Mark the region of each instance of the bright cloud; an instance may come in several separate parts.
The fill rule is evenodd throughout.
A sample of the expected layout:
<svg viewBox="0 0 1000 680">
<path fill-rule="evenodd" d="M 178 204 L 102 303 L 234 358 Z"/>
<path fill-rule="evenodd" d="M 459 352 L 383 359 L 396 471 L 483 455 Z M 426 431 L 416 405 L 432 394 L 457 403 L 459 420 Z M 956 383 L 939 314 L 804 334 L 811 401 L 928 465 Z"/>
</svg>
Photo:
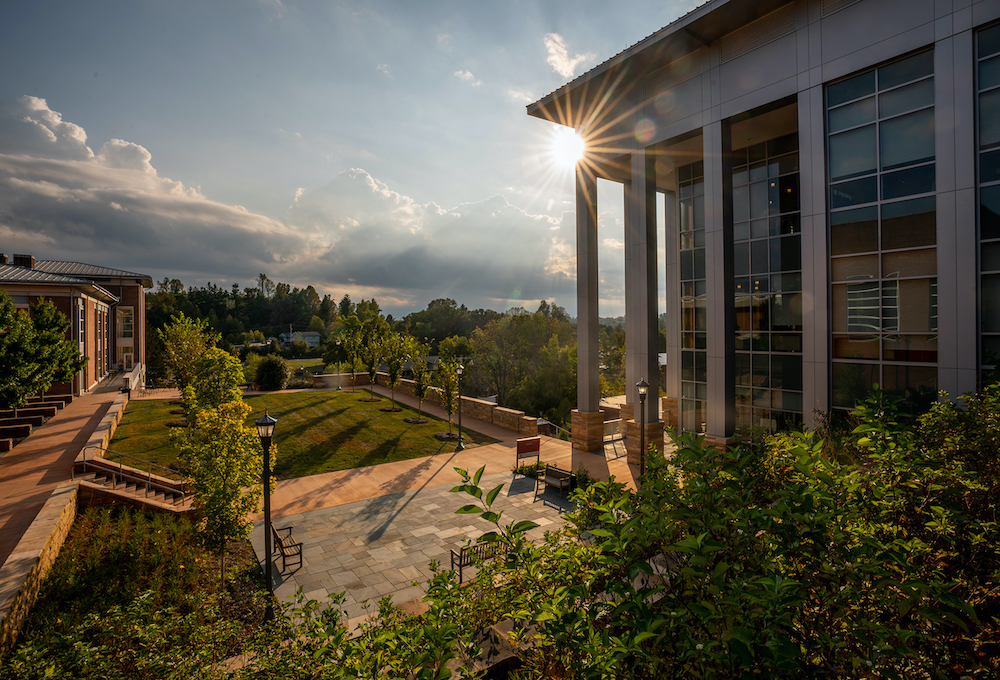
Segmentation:
<svg viewBox="0 0 1000 680">
<path fill-rule="evenodd" d="M 382 73 L 387 77 L 391 78 L 390 68 L 388 64 L 377 64 L 376 70 Z"/>
<path fill-rule="evenodd" d="M 0 239 L 6 252 L 32 253 L 41 258 L 84 261 L 180 279 L 189 285 L 247 283 L 261 273 L 293 285 L 310 285 L 334 295 L 373 296 L 394 313 L 418 309 L 436 297 L 453 297 L 472 307 L 503 309 L 515 304 L 533 307 L 539 299 L 554 299 L 572 308 L 575 274 L 572 256 L 575 223 L 571 213 L 558 218 L 527 213 L 499 195 L 449 208 L 432 202 L 419 203 L 358 168 L 340 173 L 327 186 L 314 190 L 297 189 L 287 215 L 281 220 L 209 199 L 198 190 L 157 174 L 147 148 L 116 138 L 105 143 L 96 155 L 86 144 L 86 132 L 51 110 L 43 99 L 24 97 L 16 102 L 0 102 Z"/>
<path fill-rule="evenodd" d="M 508 96 L 515 101 L 527 104 L 533 103 L 535 101 L 535 97 L 523 90 L 522 90 L 512 88 L 508 90 Z"/>
<path fill-rule="evenodd" d="M 470 71 L 466 70 L 459 70 L 455 71 L 453 75 L 459 79 L 470 84 L 470 85 L 477 86 L 481 85 L 481 81 L 475 78 L 475 77 Z"/>
<path fill-rule="evenodd" d="M 548 53 L 547 61 L 561 77 L 571 78 L 574 74 L 578 65 L 592 62 L 595 58 L 594 53 L 582 53 L 571 57 L 563 37 L 556 33 L 547 33 L 544 38 L 544 43 Z"/>
</svg>

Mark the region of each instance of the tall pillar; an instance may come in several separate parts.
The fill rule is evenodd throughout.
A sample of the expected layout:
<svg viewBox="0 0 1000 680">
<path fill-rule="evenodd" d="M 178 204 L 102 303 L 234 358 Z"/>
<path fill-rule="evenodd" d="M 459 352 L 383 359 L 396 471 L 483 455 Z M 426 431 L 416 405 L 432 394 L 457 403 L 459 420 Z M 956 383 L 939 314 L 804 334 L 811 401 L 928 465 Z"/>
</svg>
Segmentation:
<svg viewBox="0 0 1000 680">
<path fill-rule="evenodd" d="M 586 451 L 603 451 L 603 415 L 599 408 L 600 396 L 599 372 L 598 263 L 597 193 L 596 177 L 586 170 L 581 162 L 577 164 L 576 173 L 577 263 L 577 326 L 578 394 L 577 409 L 572 412 L 573 447 Z"/>
<path fill-rule="evenodd" d="M 727 187 L 731 187 L 731 164 L 726 159 L 728 129 L 719 120 L 703 127 L 704 192 L 706 249 L 707 339 L 707 395 L 706 432 L 708 440 L 717 445 L 726 444 L 733 433 L 735 426 L 735 358 L 733 348 L 735 331 L 732 239 L 726 228 Z"/>
<path fill-rule="evenodd" d="M 681 393 L 681 377 L 680 368 L 681 354 L 680 303 L 679 237 L 677 200 L 676 191 L 665 192 L 664 199 L 665 230 L 664 241 L 665 263 L 664 262 L 666 312 L 665 325 L 666 347 L 666 361 L 664 381 L 663 418 L 664 426 L 674 428 L 675 432 L 680 432 L 679 405 Z"/>
<path fill-rule="evenodd" d="M 651 444 L 657 444 L 662 451 L 662 427 L 659 423 L 659 376 L 657 356 L 657 302 L 656 195 L 654 158 L 648 149 L 640 147 L 634 150 L 631 157 L 631 177 L 625 188 L 625 244 L 626 366 L 625 389 L 628 400 L 638 412 L 639 404 L 635 385 L 642 378 L 649 384 L 649 395 L 644 404 L 647 429 L 659 431 L 659 440 L 646 440 Z M 639 438 L 630 436 L 627 441 L 631 456 L 637 459 Z"/>
</svg>

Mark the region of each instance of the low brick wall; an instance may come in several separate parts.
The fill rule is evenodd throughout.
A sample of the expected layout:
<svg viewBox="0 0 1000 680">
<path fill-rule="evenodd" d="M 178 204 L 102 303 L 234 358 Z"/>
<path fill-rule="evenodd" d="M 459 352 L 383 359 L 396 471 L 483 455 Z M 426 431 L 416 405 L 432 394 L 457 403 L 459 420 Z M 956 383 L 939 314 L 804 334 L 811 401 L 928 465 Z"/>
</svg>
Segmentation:
<svg viewBox="0 0 1000 680">
<path fill-rule="evenodd" d="M 75 520 L 77 509 L 78 485 L 73 482 L 64 482 L 55 489 L 0 570 L 0 655 L 6 654 L 14 643 L 22 625 L 35 602 L 42 582 L 50 570 Z"/>
<path fill-rule="evenodd" d="M 120 393 L 115 399 L 109 409 L 88 440 L 86 447 L 92 447 L 107 448 L 111 441 L 118 425 L 125 412 L 129 399 L 128 393 Z"/>
</svg>

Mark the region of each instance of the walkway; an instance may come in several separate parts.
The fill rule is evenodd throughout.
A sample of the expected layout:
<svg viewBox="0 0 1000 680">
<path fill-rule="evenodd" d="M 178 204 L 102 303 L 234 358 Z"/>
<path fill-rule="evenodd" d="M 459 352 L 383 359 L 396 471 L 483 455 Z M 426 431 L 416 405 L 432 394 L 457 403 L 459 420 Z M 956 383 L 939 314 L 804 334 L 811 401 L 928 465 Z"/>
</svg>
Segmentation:
<svg viewBox="0 0 1000 680">
<path fill-rule="evenodd" d="M 0 566 L 7 559 L 56 486 L 71 477 L 73 461 L 85 445 L 118 394 L 119 382 L 107 380 L 94 391 L 76 399 L 10 451 L 0 455 Z"/>
</svg>

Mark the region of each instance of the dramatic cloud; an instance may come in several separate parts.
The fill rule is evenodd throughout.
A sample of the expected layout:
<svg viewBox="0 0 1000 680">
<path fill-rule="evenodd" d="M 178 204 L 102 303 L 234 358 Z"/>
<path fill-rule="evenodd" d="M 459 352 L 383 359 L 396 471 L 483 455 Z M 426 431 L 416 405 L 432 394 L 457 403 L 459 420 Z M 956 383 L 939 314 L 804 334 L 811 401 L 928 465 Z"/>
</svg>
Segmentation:
<svg viewBox="0 0 1000 680">
<path fill-rule="evenodd" d="M 342 172 L 327 185 L 316 190 L 297 189 L 284 219 L 277 219 L 211 200 L 197 189 L 158 175 L 147 148 L 117 138 L 104 143 L 96 155 L 87 145 L 84 129 L 66 122 L 41 99 L 24 97 L 16 102 L 0 102 L 0 241 L 4 252 L 33 253 L 37 258 L 75 260 L 181 279 L 187 285 L 250 283 L 259 272 L 296 286 L 314 285 L 323 293 L 377 298 L 384 308 L 397 314 L 421 308 L 434 298 L 451 297 L 471 307 L 505 308 L 522 304 L 533 308 L 540 299 L 553 299 L 572 310 L 575 290 L 574 223 L 572 212 L 558 218 L 530 214 L 498 196 L 449 208 L 431 202 L 422 204 L 395 191 L 360 168 Z"/>
<path fill-rule="evenodd" d="M 591 53 L 582 53 L 571 57 L 563 37 L 556 33 L 549 33 L 544 36 L 544 43 L 548 52 L 547 63 L 552 66 L 557 73 L 565 78 L 572 78 L 578 65 L 591 62 L 595 59 L 595 55 Z"/>
<path fill-rule="evenodd" d="M 463 81 L 475 86 L 481 85 L 481 81 L 475 78 L 475 77 L 470 71 L 466 70 L 461 70 L 454 72 L 454 76 Z"/>
</svg>

